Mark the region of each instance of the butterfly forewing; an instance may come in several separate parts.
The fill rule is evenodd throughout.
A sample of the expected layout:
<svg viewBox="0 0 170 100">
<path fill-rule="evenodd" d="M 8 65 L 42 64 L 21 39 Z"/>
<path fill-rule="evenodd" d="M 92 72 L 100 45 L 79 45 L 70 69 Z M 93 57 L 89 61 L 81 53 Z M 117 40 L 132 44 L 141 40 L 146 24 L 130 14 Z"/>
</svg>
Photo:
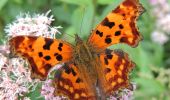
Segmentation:
<svg viewBox="0 0 170 100">
<path fill-rule="evenodd" d="M 9 41 L 11 48 L 12 51 L 18 55 L 20 55 L 24 57 L 29 61 L 32 71 L 32 77 L 40 78 L 41 79 L 45 79 L 47 75 L 49 70 L 57 64 L 57 63 L 64 62 L 71 60 L 72 56 L 73 49 L 72 45 L 65 42 L 61 40 L 59 40 L 47 38 L 32 36 L 18 36 L 13 38 Z"/>
<path fill-rule="evenodd" d="M 136 21 L 139 15 L 142 13 L 143 9 L 142 5 L 139 2 L 139 0 L 126 0 L 121 4 L 116 8 L 116 9 L 109 13 L 103 21 L 92 31 L 91 35 L 88 40 L 88 44 L 93 47 L 99 49 L 97 48 L 103 49 L 113 44 L 121 43 L 125 43 L 133 47 L 137 46 L 138 42 L 142 39 L 141 35 L 140 35 L 137 27 L 136 26 Z"/>
</svg>

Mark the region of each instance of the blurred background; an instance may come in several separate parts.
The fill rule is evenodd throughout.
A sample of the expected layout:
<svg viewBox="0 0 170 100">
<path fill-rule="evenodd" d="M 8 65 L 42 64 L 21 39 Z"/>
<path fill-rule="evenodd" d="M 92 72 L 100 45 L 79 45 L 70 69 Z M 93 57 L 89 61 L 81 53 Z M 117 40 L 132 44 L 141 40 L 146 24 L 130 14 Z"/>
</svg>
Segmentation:
<svg viewBox="0 0 170 100">
<path fill-rule="evenodd" d="M 133 71 L 131 75 L 131 81 L 136 84 L 137 88 L 134 93 L 134 100 L 169 100 L 170 98 L 170 0 L 140 0 L 146 10 L 143 14 L 139 19 L 137 23 L 140 31 L 144 38 L 140 43 L 137 48 L 132 48 L 126 45 L 122 44 L 118 44 L 111 47 L 110 48 L 114 49 L 118 48 L 123 50 L 128 53 L 131 59 L 136 63 L 136 67 Z M 73 42 L 74 40 L 74 34 L 77 33 L 85 40 L 89 36 L 90 32 L 106 15 L 109 12 L 119 4 L 123 0 L 0 0 L 0 44 L 2 45 L 6 39 L 6 35 L 7 35 L 4 31 L 5 26 L 13 21 L 18 16 L 22 13 L 28 13 L 32 14 L 37 13 L 44 13 L 51 9 L 51 15 L 54 15 L 55 22 L 51 23 L 55 26 L 61 26 L 64 28 L 59 30 L 63 35 L 57 35 L 61 38 L 67 39 L 68 41 Z M 36 96 L 33 92 L 30 96 Z"/>
</svg>

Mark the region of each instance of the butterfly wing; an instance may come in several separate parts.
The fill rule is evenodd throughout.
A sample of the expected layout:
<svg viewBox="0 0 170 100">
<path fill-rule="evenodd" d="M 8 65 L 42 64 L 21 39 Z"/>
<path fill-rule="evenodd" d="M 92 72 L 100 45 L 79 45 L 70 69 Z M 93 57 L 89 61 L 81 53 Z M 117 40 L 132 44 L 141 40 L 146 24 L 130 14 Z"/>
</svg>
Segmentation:
<svg viewBox="0 0 170 100">
<path fill-rule="evenodd" d="M 71 59 L 72 57 L 72 55 L 73 49 L 71 44 L 65 42 L 65 41 L 53 39 L 40 37 L 32 36 L 19 36 L 12 38 L 9 42 L 11 49 L 11 51 L 15 54 L 20 55 L 24 57 L 29 61 L 31 68 L 32 74 L 32 78 L 36 78 L 45 79 L 48 74 L 48 72 L 52 67 L 58 63 L 63 62 L 65 62 Z"/>
<path fill-rule="evenodd" d="M 142 37 L 139 33 L 138 29 L 136 26 L 136 20 L 137 20 L 139 15 L 143 12 L 143 8 L 141 4 L 140 5 L 139 0 L 126 0 L 121 4 L 117 7 L 117 8 L 107 15 L 105 19 L 92 31 L 91 35 L 88 40 L 88 44 L 93 47 L 99 49 L 97 48 L 101 48 L 103 49 L 113 44 L 120 43 L 125 43 L 133 47 L 137 46 L 138 42 L 142 39 Z"/>
<path fill-rule="evenodd" d="M 134 66 L 135 64 L 128 58 L 128 54 L 127 54 L 124 52 L 120 50 L 108 50 L 108 48 L 104 54 L 103 52 L 100 56 L 100 60 L 102 65 L 101 71 L 102 69 L 102 73 L 100 72 L 102 74 L 98 74 L 102 76 L 102 75 L 105 77 L 101 78 L 99 75 L 99 80 L 102 86 L 100 87 L 104 87 L 102 89 L 105 93 L 106 97 L 107 96 L 115 92 L 116 91 L 120 90 L 120 89 L 129 87 L 129 77 L 128 79 L 129 73 Z M 106 83 L 103 83 L 104 82 Z"/>
<path fill-rule="evenodd" d="M 95 100 L 95 94 L 89 89 L 88 88 L 88 83 L 86 83 L 83 81 L 77 68 L 74 64 L 65 64 L 62 68 L 57 71 L 55 77 L 54 81 L 54 85 L 56 90 L 55 89 L 55 94 L 59 96 L 65 96 L 69 98 L 71 100 Z"/>
</svg>

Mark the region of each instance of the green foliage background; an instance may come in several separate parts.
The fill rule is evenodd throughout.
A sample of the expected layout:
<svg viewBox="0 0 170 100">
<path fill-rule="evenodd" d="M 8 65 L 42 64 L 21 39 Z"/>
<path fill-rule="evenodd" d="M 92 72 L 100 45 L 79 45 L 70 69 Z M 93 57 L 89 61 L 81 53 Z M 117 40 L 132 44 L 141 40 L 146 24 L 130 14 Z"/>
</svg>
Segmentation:
<svg viewBox="0 0 170 100">
<path fill-rule="evenodd" d="M 63 30 L 59 30 L 63 33 L 60 37 L 66 39 L 70 42 L 74 42 L 74 34 L 77 33 L 85 40 L 89 35 L 91 30 L 104 18 L 106 14 L 118 5 L 123 0 L 0 0 L 0 43 L 2 44 L 6 39 L 6 33 L 4 33 L 4 29 L 6 25 L 10 23 L 21 13 L 25 13 L 30 12 L 30 14 L 39 13 L 44 13 L 51 9 L 52 10 L 51 14 L 53 14 L 55 19 L 54 25 L 58 26 L 59 25 L 63 26 Z M 148 0 L 140 0 L 147 11 L 139 18 L 138 22 L 138 26 L 140 31 L 144 38 L 144 40 L 140 42 L 139 46 L 136 48 L 132 48 L 128 46 L 123 44 L 119 44 L 111 47 L 113 49 L 117 48 L 122 49 L 127 52 L 132 60 L 136 63 L 136 67 L 132 73 L 131 79 L 137 86 L 134 96 L 135 100 L 142 100 L 144 99 L 149 100 L 153 99 L 154 100 L 170 100 L 170 69 L 169 71 L 170 65 L 170 44 L 168 43 L 164 45 L 160 45 L 155 43 L 151 41 L 150 36 L 155 27 L 155 21 L 154 16 L 151 12 L 151 7 L 149 4 Z M 38 88 L 32 93 L 26 95 L 30 96 L 33 100 L 44 99 L 39 97 L 39 92 L 40 88 Z"/>
</svg>

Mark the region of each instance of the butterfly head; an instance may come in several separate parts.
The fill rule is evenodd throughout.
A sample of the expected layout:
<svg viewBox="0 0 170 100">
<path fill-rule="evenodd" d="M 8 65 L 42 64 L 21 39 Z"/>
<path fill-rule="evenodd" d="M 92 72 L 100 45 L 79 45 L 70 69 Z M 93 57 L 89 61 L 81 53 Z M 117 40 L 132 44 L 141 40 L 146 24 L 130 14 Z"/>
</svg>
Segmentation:
<svg viewBox="0 0 170 100">
<path fill-rule="evenodd" d="M 83 43 L 83 40 L 77 35 L 79 34 L 75 34 L 75 38 L 76 44 Z"/>
</svg>

